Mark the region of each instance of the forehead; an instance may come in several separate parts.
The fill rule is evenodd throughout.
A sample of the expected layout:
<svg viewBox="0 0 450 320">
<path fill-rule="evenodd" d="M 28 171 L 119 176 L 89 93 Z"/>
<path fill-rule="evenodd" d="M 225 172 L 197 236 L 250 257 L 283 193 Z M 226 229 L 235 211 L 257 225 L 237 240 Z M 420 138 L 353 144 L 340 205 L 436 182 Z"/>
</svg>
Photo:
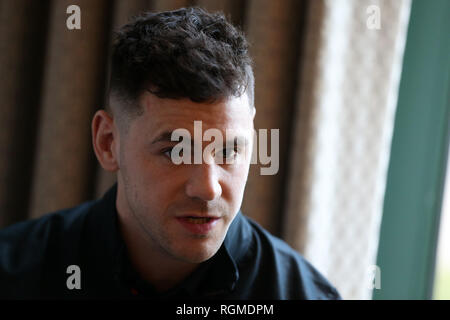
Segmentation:
<svg viewBox="0 0 450 320">
<path fill-rule="evenodd" d="M 166 131 L 172 131 L 179 128 L 185 128 L 192 132 L 194 125 L 194 121 L 201 121 L 203 131 L 212 128 L 222 131 L 238 132 L 243 135 L 246 130 L 253 129 L 253 119 L 251 110 L 246 95 L 240 97 L 236 97 L 211 103 L 197 103 L 187 99 L 165 99 L 159 98 L 149 92 L 142 95 L 139 101 L 144 113 L 136 119 L 137 125 L 148 134 L 153 135 Z"/>
</svg>

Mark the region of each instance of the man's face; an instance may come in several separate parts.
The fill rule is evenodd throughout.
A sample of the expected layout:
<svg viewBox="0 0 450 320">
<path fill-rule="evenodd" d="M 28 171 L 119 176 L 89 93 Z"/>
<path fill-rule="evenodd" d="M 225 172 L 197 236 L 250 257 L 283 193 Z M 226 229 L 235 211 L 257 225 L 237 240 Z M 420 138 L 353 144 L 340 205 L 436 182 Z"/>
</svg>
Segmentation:
<svg viewBox="0 0 450 320">
<path fill-rule="evenodd" d="M 169 99 L 161 99 L 149 93 L 144 93 L 138 101 L 143 108 L 143 114 L 131 120 L 127 131 L 121 130 L 118 146 L 119 161 L 117 206 L 126 223 L 133 224 L 132 229 L 136 230 L 157 253 L 169 258 L 192 263 L 199 263 L 212 257 L 220 247 L 226 235 L 229 226 L 241 206 L 244 190 L 248 175 L 253 139 L 253 122 L 254 114 L 249 106 L 247 96 L 226 100 L 211 104 L 195 103 L 188 99 L 177 100 Z M 223 134 L 223 154 L 237 159 L 234 163 L 227 164 L 225 156 L 221 165 L 214 161 L 205 162 L 205 159 L 217 159 L 217 153 L 211 156 L 206 152 L 201 164 L 183 164 L 177 165 L 172 162 L 170 150 L 180 142 L 170 140 L 170 135 L 164 139 L 159 139 L 164 132 L 171 132 L 176 129 L 183 128 L 189 131 L 193 143 L 202 143 L 194 138 L 194 121 L 202 121 L 202 135 L 207 129 L 216 128 Z M 247 147 L 234 153 L 233 145 L 227 150 L 226 141 L 236 138 L 249 141 Z M 206 223 L 203 219 L 188 218 L 189 217 L 215 217 Z M 200 151 L 204 151 L 210 142 L 204 140 Z"/>
</svg>

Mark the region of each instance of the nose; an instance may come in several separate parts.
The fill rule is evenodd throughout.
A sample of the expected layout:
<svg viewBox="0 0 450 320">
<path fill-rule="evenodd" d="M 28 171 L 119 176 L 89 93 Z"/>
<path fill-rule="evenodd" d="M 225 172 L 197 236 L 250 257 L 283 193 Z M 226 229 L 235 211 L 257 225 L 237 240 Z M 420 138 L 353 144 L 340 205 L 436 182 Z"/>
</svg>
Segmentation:
<svg viewBox="0 0 450 320">
<path fill-rule="evenodd" d="M 220 197 L 222 193 L 222 188 L 220 184 L 217 169 L 217 165 L 215 164 L 201 163 L 203 164 L 191 164 L 192 168 L 189 179 L 186 184 L 186 193 L 189 197 L 201 199 L 205 201 L 211 201 L 216 199 Z"/>
</svg>

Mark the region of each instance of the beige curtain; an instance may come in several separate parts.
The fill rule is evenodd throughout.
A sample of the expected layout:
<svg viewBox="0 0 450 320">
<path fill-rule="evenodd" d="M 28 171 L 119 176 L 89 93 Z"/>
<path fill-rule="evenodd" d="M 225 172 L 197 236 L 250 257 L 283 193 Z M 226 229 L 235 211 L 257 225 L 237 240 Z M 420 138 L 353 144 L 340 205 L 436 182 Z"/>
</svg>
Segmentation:
<svg viewBox="0 0 450 320">
<path fill-rule="evenodd" d="M 371 295 L 371 286 L 376 267 L 376 257 L 392 131 L 406 34 L 409 17 L 410 1 L 370 0 L 326 0 L 310 2 L 302 63 L 304 67 L 299 74 L 300 78 L 293 144 L 286 197 L 287 206 L 283 234 L 286 240 L 301 252 L 335 284 L 345 299 L 369 299 Z M 379 9 L 380 29 L 372 29 L 367 25 Z M 383 270 L 380 270 L 382 287 Z"/>
</svg>

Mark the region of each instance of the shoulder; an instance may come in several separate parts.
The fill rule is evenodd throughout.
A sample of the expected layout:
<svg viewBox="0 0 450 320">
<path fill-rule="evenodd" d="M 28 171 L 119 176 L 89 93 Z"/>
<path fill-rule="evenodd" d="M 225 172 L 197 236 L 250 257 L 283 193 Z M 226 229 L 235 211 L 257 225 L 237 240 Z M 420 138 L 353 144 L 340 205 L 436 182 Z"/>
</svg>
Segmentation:
<svg viewBox="0 0 450 320">
<path fill-rule="evenodd" d="M 8 294 L 8 296 L 15 292 L 32 292 L 40 287 L 40 283 L 48 263 L 62 252 L 69 252 L 77 242 L 73 237 L 79 237 L 84 218 L 92 206 L 94 202 L 86 202 L 76 207 L 50 213 L 40 218 L 29 220 L 15 224 L 0 230 L 0 281 L 3 285 L 0 289 L 0 296 Z"/>
<path fill-rule="evenodd" d="M 252 236 L 248 239 L 249 246 L 242 260 L 247 267 L 251 266 L 252 272 L 256 286 L 261 287 L 260 291 L 264 290 L 268 291 L 271 290 L 274 295 L 270 298 L 285 299 L 340 299 L 339 294 L 333 285 L 309 262 L 298 252 L 281 239 L 271 234 L 252 219 L 242 215 L 241 228 Z M 267 288 L 268 284 L 272 284 L 273 288 Z"/>
</svg>

